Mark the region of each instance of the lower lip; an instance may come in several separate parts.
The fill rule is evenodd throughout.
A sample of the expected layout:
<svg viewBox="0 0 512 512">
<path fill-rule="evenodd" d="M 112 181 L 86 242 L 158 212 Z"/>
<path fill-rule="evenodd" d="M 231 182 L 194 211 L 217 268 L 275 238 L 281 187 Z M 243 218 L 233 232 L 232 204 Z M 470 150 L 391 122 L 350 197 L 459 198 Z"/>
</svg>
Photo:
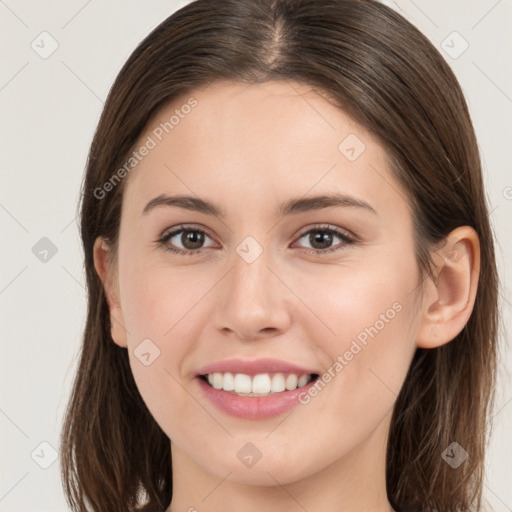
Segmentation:
<svg viewBox="0 0 512 512">
<path fill-rule="evenodd" d="M 315 384 L 316 379 L 304 386 L 294 390 L 277 393 L 266 396 L 256 397 L 242 396 L 226 391 L 213 388 L 201 378 L 197 377 L 199 385 L 203 392 L 219 410 L 227 414 L 235 417 L 253 420 L 261 420 L 277 416 L 287 411 L 299 403 L 299 396 L 308 392 L 309 388 Z"/>
</svg>

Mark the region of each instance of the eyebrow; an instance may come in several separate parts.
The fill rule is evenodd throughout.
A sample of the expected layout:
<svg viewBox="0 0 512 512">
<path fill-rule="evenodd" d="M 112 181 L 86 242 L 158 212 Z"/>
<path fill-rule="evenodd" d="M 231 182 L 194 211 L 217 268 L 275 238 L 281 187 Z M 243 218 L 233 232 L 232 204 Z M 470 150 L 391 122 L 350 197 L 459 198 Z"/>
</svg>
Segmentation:
<svg viewBox="0 0 512 512">
<path fill-rule="evenodd" d="M 346 207 L 363 209 L 372 213 L 378 215 L 376 211 L 370 204 L 363 200 L 351 196 L 337 193 L 308 197 L 299 198 L 290 200 L 280 206 L 276 212 L 276 216 L 284 216 L 312 211 L 332 207 Z M 225 211 L 221 208 L 206 200 L 197 197 L 181 195 L 174 195 L 172 196 L 161 194 L 148 202 L 142 212 L 143 216 L 158 207 L 164 206 L 169 207 L 176 207 L 217 217 L 222 219 L 226 217 Z"/>
</svg>

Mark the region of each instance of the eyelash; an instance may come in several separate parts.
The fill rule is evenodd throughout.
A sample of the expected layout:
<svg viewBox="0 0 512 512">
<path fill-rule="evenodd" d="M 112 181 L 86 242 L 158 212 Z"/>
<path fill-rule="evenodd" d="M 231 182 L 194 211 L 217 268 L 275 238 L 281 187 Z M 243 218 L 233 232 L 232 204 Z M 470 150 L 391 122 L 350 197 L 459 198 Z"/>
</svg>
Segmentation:
<svg viewBox="0 0 512 512">
<path fill-rule="evenodd" d="M 327 232 L 340 238 L 344 243 L 339 244 L 333 248 L 329 248 L 324 250 L 316 249 L 305 249 L 306 253 L 316 255 L 322 255 L 344 249 L 346 245 L 351 245 L 357 242 L 356 238 L 348 235 L 347 233 L 331 227 L 327 225 L 322 225 L 322 226 L 311 228 L 299 235 L 298 240 L 313 232 Z M 201 248 L 194 250 L 185 250 L 171 247 L 168 243 L 168 241 L 178 234 L 184 232 L 197 232 L 205 235 L 211 238 L 204 230 L 193 226 L 180 226 L 179 228 L 162 236 L 157 240 L 157 244 L 169 252 L 182 255 L 191 255 L 198 254 L 205 248 Z"/>
</svg>

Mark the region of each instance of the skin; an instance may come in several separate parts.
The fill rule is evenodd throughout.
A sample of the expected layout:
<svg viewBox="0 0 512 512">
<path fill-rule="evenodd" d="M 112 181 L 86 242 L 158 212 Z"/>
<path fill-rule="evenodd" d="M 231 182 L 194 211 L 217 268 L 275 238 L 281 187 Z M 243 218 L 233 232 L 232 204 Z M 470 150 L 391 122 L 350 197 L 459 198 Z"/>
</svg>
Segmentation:
<svg viewBox="0 0 512 512">
<path fill-rule="evenodd" d="M 174 495 L 169 511 L 321 511 L 389 511 L 385 482 L 385 453 L 392 409 L 416 348 L 434 348 L 450 341 L 460 332 L 471 314 L 476 292 L 479 263 L 478 237 L 470 227 L 459 227 L 447 237 L 445 248 L 436 254 L 436 280 L 422 280 L 415 256 L 411 214 L 405 192 L 390 171 L 384 150 L 375 138 L 310 87 L 291 82 L 268 82 L 254 86 L 224 81 L 182 96 L 158 111 L 140 138 L 141 143 L 192 95 L 199 103 L 126 177 L 117 258 L 111 267 L 107 261 L 108 245 L 99 237 L 94 247 L 95 265 L 106 291 L 111 313 L 113 342 L 127 348 L 135 381 L 152 415 L 171 440 Z M 221 412 L 203 396 L 193 375 L 203 365 L 233 357 L 248 359 L 272 357 L 324 372 L 349 349 L 353 340 L 397 302 L 402 308 L 307 405 L 300 404 L 281 416 L 259 421 L 234 418 Z M 358 207 L 332 207 L 284 216 L 274 213 L 278 206 L 289 199 L 327 194 L 336 191 L 368 202 L 377 213 Z M 208 234 L 200 252 L 190 255 L 173 254 L 155 241 L 183 223 L 204 229 Z M 163 193 L 199 196 L 226 210 L 224 218 L 164 205 L 142 215 L 146 203 Z M 305 233 L 324 224 L 355 236 L 358 242 L 349 244 L 333 235 L 330 253 L 314 254 L 323 248 Z M 367 147 L 355 161 L 349 161 L 337 146 L 350 134 L 355 134 Z M 235 251 L 248 235 L 262 246 L 264 252 L 250 264 Z M 161 354 L 147 367 L 133 353 L 143 339 L 151 339 Z M 252 468 L 245 467 L 236 454 L 249 441 L 263 454 Z M 188 241 L 179 234 L 166 243 L 182 248 Z"/>
</svg>

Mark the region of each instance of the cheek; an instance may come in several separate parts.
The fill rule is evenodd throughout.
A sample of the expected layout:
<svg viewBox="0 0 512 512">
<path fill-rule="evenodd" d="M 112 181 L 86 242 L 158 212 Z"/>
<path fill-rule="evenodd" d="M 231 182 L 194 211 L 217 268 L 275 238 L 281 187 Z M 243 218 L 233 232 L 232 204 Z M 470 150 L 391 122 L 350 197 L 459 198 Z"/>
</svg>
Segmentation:
<svg viewBox="0 0 512 512">
<path fill-rule="evenodd" d="M 415 350 L 415 330 L 418 322 L 417 313 L 414 302 L 417 293 L 416 286 L 419 281 L 419 272 L 412 247 L 407 258 L 391 252 L 379 261 L 369 261 L 364 264 L 354 264 L 349 268 L 337 269 L 317 282 L 317 292 L 305 291 L 310 299 L 308 303 L 330 329 L 330 334 L 321 340 L 316 336 L 317 343 L 322 346 L 330 361 L 323 382 L 331 390 L 334 416 L 345 417 L 348 411 L 356 415 L 361 413 L 361 406 L 376 418 L 391 407 L 401 388 Z M 367 409 L 366 405 L 371 405 L 373 412 Z"/>
<path fill-rule="evenodd" d="M 120 270 L 122 305 L 123 314 L 132 344 L 145 338 L 150 338 L 162 349 L 171 344 L 174 350 L 178 349 L 183 335 L 180 335 L 186 327 L 188 333 L 197 325 L 193 320 L 195 307 L 202 301 L 215 282 L 214 277 L 204 272 L 200 276 L 185 267 L 181 269 L 152 263 L 149 257 L 147 263 L 142 257 L 138 262 L 135 258 L 126 262 L 122 275 Z"/>
<path fill-rule="evenodd" d="M 295 290 L 307 299 L 308 308 L 316 314 L 300 311 L 303 327 L 308 329 L 308 338 L 314 341 L 315 348 L 327 361 L 319 381 L 302 399 L 303 409 L 296 412 L 302 419 L 295 424 L 288 423 L 287 437 L 292 445 L 300 445 L 304 430 L 318 432 L 314 447 L 327 460 L 335 459 L 346 453 L 373 432 L 387 415 L 395 402 L 405 378 L 415 349 L 414 327 L 416 320 L 414 285 L 419 277 L 413 254 L 409 260 L 390 259 L 387 264 L 375 264 L 359 267 L 355 264 L 345 268 L 331 268 L 331 273 L 319 274 L 313 287 L 311 278 L 303 280 Z M 314 460 L 315 451 L 306 453 Z"/>
<path fill-rule="evenodd" d="M 201 333 L 207 326 L 213 304 L 208 294 L 219 282 L 219 272 L 205 268 L 200 272 L 187 267 L 178 268 L 156 263 L 149 258 L 135 257 L 126 260 L 119 266 L 123 315 L 128 332 L 128 346 L 130 362 L 135 382 L 146 405 L 162 430 L 178 439 L 182 437 L 183 428 L 188 431 L 197 422 L 204 427 L 204 411 L 199 404 L 190 398 L 190 393 L 184 390 L 190 383 L 190 367 L 185 364 L 195 352 L 199 350 L 198 344 L 202 338 Z M 186 426 L 183 427 L 183 418 L 187 418 Z"/>
<path fill-rule="evenodd" d="M 193 319 L 194 306 L 205 293 L 199 283 L 191 283 L 189 278 L 164 268 L 150 267 L 143 261 L 134 258 L 120 267 L 122 313 L 128 333 L 128 347 L 130 364 L 136 384 L 145 403 L 159 425 L 166 431 L 165 425 L 173 415 L 173 411 L 183 410 L 189 401 L 180 384 L 182 379 L 180 363 L 194 347 L 194 342 L 198 337 Z M 202 286 L 206 284 L 203 279 Z"/>
<path fill-rule="evenodd" d="M 310 336 L 326 355 L 327 368 L 332 368 L 331 372 L 345 377 L 336 380 L 344 382 L 332 387 L 353 396 L 368 397 L 373 391 L 376 397 L 380 392 L 397 395 L 406 374 L 415 349 L 415 331 L 418 320 L 414 302 L 420 277 L 413 247 L 403 242 L 399 250 L 393 249 L 399 244 L 390 244 L 382 250 L 375 251 L 375 256 L 359 260 L 355 257 L 340 266 L 327 266 L 317 273 L 314 280 L 305 275 L 297 287 L 306 298 L 308 307 L 315 315 L 308 315 Z M 339 363 L 332 369 L 334 362 Z"/>
</svg>

